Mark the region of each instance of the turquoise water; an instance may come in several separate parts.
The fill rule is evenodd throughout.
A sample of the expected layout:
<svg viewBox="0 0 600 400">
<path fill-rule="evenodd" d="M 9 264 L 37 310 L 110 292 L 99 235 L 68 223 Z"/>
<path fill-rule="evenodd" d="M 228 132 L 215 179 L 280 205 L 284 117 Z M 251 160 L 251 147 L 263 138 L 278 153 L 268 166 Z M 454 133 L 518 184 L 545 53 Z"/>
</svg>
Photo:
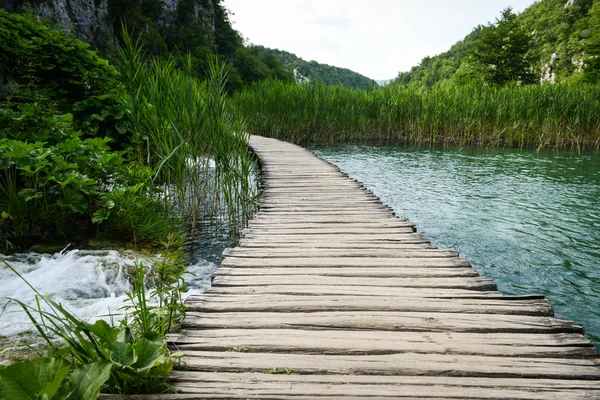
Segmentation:
<svg viewBox="0 0 600 400">
<path fill-rule="evenodd" d="M 405 146 L 344 145 L 315 147 L 311 149 L 362 182 L 400 215 L 417 223 L 418 230 L 440 247 L 454 248 L 470 261 L 479 273 L 496 281 L 500 290 L 506 294 L 525 294 L 540 293 L 546 295 L 554 306 L 557 316 L 571 319 L 584 326 L 587 335 L 600 349 L 600 155 L 596 153 L 579 154 L 564 152 L 538 152 L 500 149 L 436 149 Z"/>
</svg>

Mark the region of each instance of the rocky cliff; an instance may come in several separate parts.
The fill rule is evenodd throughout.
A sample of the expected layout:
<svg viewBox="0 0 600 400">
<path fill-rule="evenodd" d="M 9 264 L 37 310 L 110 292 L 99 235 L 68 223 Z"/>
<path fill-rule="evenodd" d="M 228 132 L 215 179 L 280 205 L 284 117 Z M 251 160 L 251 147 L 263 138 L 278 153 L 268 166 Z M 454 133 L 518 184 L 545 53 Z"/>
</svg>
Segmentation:
<svg viewBox="0 0 600 400">
<path fill-rule="evenodd" d="M 142 32 L 152 40 L 166 41 L 170 31 L 183 28 L 187 25 L 201 26 L 203 32 L 215 33 L 215 8 L 220 6 L 220 0 L 62 0 L 35 0 L 31 1 L 17 0 L 0 0 L 0 8 L 15 12 L 30 8 L 32 12 L 50 25 L 81 40 L 90 44 L 101 52 L 109 55 L 116 49 L 122 21 L 129 27 Z"/>
</svg>

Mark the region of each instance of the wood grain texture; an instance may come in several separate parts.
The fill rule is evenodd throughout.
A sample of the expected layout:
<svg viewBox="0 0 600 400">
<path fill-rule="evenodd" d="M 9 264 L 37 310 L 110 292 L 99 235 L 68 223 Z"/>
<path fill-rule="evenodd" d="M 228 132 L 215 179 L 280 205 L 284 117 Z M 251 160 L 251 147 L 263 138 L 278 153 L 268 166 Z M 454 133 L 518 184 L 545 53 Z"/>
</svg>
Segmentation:
<svg viewBox="0 0 600 400">
<path fill-rule="evenodd" d="M 125 398 L 180 399 L 363 399 L 367 398 L 436 399 L 600 399 L 600 360 L 597 352 L 575 322 L 553 317 L 552 305 L 541 295 L 506 296 L 500 293 L 492 280 L 481 276 L 455 250 L 438 248 L 418 232 L 413 222 L 399 217 L 373 193 L 332 165 L 297 146 L 275 140 L 252 136 L 250 143 L 261 161 L 263 181 L 262 206 L 243 234 L 238 246 L 224 252 L 220 269 L 213 274 L 213 286 L 202 295 L 189 296 L 185 304 L 190 308 L 181 330 L 168 335 L 169 346 L 185 353 L 185 371 L 172 374 L 178 394 Z M 103 396 L 107 400 L 123 397 Z"/>
</svg>

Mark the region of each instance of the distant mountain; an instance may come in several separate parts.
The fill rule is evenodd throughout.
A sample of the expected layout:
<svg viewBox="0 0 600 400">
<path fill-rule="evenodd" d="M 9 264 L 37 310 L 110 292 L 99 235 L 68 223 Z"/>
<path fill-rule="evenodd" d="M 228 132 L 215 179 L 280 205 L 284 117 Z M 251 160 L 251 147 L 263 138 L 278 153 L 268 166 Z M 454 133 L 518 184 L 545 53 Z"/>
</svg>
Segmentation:
<svg viewBox="0 0 600 400">
<path fill-rule="evenodd" d="M 315 61 L 306 61 L 289 52 L 276 49 L 272 49 L 261 46 L 253 46 L 252 49 L 261 55 L 271 54 L 277 57 L 285 68 L 294 74 L 297 82 L 318 81 L 331 85 L 341 85 L 353 88 L 364 89 L 375 88 L 379 86 L 375 81 L 358 73 L 345 68 L 342 68 L 319 63 Z"/>
</svg>

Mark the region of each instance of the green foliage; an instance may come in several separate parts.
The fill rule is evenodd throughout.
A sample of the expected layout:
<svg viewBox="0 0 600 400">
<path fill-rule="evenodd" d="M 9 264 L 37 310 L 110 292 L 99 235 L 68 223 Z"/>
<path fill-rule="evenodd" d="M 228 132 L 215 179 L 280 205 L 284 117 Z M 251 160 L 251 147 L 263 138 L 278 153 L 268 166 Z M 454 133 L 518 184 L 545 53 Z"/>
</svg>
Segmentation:
<svg viewBox="0 0 600 400">
<path fill-rule="evenodd" d="M 153 182 L 163 186 L 165 207 L 190 225 L 193 233 L 200 218 L 229 222 L 232 234 L 245 225 L 255 205 L 253 188 L 249 179 L 256 164 L 249 151 L 244 126 L 231 107 L 225 92 L 228 75 L 228 68 L 216 60 L 211 64 L 210 78 L 204 84 L 191 76 L 192 57 L 187 58 L 187 74 L 177 68 L 173 59 L 153 59 L 147 64 L 140 48 L 126 34 L 125 45 L 122 51 L 122 69 L 128 95 L 126 100 L 131 106 L 136 159 L 148 165 L 154 172 Z"/>
<path fill-rule="evenodd" d="M 163 297 L 153 293 L 147 297 L 144 267 L 138 263 L 134 289 L 129 295 L 131 305 L 125 307 L 131 314 L 121 321 L 121 326 L 115 327 L 102 320 L 90 324 L 80 320 L 68 311 L 65 307 L 42 295 L 30 286 L 37 293 L 38 307 L 33 308 L 17 300 L 10 299 L 20 305 L 42 337 L 46 340 L 50 348 L 48 357 L 22 363 L 0 370 L 0 399 L 37 399 L 41 398 L 56 399 L 77 399 L 86 400 L 98 398 L 99 392 L 119 394 L 163 393 L 173 391 L 165 380 L 173 365 L 172 357 L 180 357 L 180 354 L 171 354 L 167 347 L 165 336 L 168 329 L 184 317 L 182 313 L 172 311 L 174 303 L 179 311 L 183 309 L 180 287 L 170 291 L 161 291 Z M 60 338 L 66 347 L 53 341 L 53 337 Z M 5 265 L 23 279 L 9 264 Z M 172 283 L 164 282 L 167 286 L 172 287 Z"/>
<path fill-rule="evenodd" d="M 502 85 L 510 82 L 535 83 L 535 77 L 531 72 L 531 67 L 526 55 L 530 47 L 530 35 L 518 21 L 510 6 L 502 12 L 501 17 L 495 24 L 483 28 L 477 41 L 473 44 L 468 59 L 482 75 L 484 82 Z"/>
<path fill-rule="evenodd" d="M 596 57 L 590 55 L 598 39 L 597 30 L 594 26 L 594 10 L 598 8 L 598 0 L 579 0 L 570 5 L 565 5 L 565 0 L 541 0 L 534 3 L 513 20 L 503 23 L 506 36 L 493 34 L 495 30 L 501 27 L 487 26 L 478 26 L 463 40 L 458 42 L 449 50 L 436 56 L 424 58 L 419 65 L 406 72 L 400 73 L 394 83 L 405 85 L 431 86 L 446 82 L 461 84 L 473 83 L 486 77 L 503 81 L 502 74 L 485 74 L 493 71 L 481 69 L 481 65 L 474 65 L 472 57 L 466 57 L 471 52 L 479 53 L 484 63 L 501 65 L 504 59 L 494 59 L 503 54 L 509 62 L 508 71 L 517 67 L 519 71 L 515 75 L 521 75 L 523 69 L 518 65 L 520 60 L 532 68 L 523 67 L 525 71 L 534 74 L 520 81 L 529 82 L 550 80 L 559 83 L 575 83 L 581 80 L 582 65 L 586 68 L 588 63 L 595 64 Z M 503 49 L 500 53 L 485 53 L 485 47 L 480 44 L 477 50 L 475 45 L 484 31 L 489 49 Z M 516 50 L 524 46 L 525 36 L 530 39 L 523 59 L 515 58 Z M 516 47 L 502 47 L 501 41 L 509 38 L 515 43 Z M 595 80 L 588 75 L 588 81 L 595 82 Z M 513 41 L 520 36 L 521 40 Z"/>
<path fill-rule="evenodd" d="M 40 398 L 54 399 L 59 398 L 65 398 L 65 393 L 59 394 L 59 390 L 69 371 L 70 367 L 68 363 L 62 359 L 48 358 L 39 358 L 10 366 L 4 369 L 0 369 L 0 399 L 5 400 L 36 400 Z"/>
<path fill-rule="evenodd" d="M 586 82 L 596 83 L 600 82 L 600 2 L 594 2 L 594 3 L 589 12 L 590 19 L 589 22 L 589 30 L 590 34 L 585 43 L 585 51 L 588 55 L 585 59 L 584 72 Z"/>
<path fill-rule="evenodd" d="M 71 370 L 72 365 L 63 358 L 57 358 L 45 357 L 19 363 L 0 370 L 0 400 L 36 400 L 40 399 L 55 400 L 86 400 L 98 398 L 102 387 L 109 378 L 112 365 L 109 361 L 101 360 L 87 364 Z"/>
<path fill-rule="evenodd" d="M 348 69 L 331 66 L 313 61 L 308 62 L 296 56 L 295 54 L 276 49 L 271 49 L 260 46 L 253 46 L 251 49 L 263 57 L 266 63 L 272 62 L 273 56 L 278 59 L 287 71 L 286 75 L 291 78 L 283 79 L 276 77 L 281 80 L 289 80 L 293 77 L 292 73 L 296 68 L 304 76 L 315 82 L 322 82 L 329 85 L 341 85 L 352 88 L 369 89 L 377 87 L 377 83 L 373 80 Z M 279 71 L 279 67 L 274 67 L 272 71 Z"/>
<path fill-rule="evenodd" d="M 10 219 L 11 230 L 2 234 L 16 240 L 29 237 L 44 238 L 51 236 L 59 236 L 84 230 L 92 223 L 99 223 L 108 217 L 114 204 L 105 193 L 114 175 L 123 162 L 122 153 L 111 151 L 107 144 L 110 139 L 91 138 L 83 140 L 77 136 L 73 136 L 53 146 L 49 146 L 42 142 L 27 142 L 0 138 L 0 206 L 7 215 L 6 224 Z"/>
<path fill-rule="evenodd" d="M 481 84 L 458 86 L 448 84 L 426 89 L 415 86 L 404 87 L 392 85 L 373 91 L 365 91 L 322 85 L 292 85 L 274 82 L 264 82 L 235 96 L 234 101 L 248 121 L 248 132 L 300 143 L 335 143 L 377 140 L 382 141 L 408 140 L 413 142 L 508 147 L 599 147 L 600 141 L 600 87 L 588 85 L 521 85 L 493 86 Z"/>
<path fill-rule="evenodd" d="M 400 72 L 393 83 L 404 85 L 421 85 L 430 87 L 439 82 L 450 80 L 460 70 L 465 69 L 463 61 L 466 59 L 469 51 L 475 42 L 479 39 L 483 26 L 478 26 L 462 40 L 453 45 L 450 50 L 433 57 L 425 57 L 418 65 L 414 67 L 408 72 Z M 475 79 L 470 79 L 471 73 L 469 70 L 469 80 L 473 81 Z"/>
<path fill-rule="evenodd" d="M 92 96 L 107 93 L 114 86 L 117 73 L 106 61 L 87 49 L 89 45 L 66 36 L 58 31 L 48 28 L 36 20 L 34 16 L 9 13 L 0 8 L 0 41 L 2 45 L 3 71 L 4 79 L 12 78 L 16 87 L 23 86 L 25 93 L 34 84 L 37 91 L 24 99 L 40 96 L 55 104 L 58 110 L 70 109 L 74 104 Z M 21 99 L 13 95 L 12 100 L 18 104 Z"/>
</svg>

